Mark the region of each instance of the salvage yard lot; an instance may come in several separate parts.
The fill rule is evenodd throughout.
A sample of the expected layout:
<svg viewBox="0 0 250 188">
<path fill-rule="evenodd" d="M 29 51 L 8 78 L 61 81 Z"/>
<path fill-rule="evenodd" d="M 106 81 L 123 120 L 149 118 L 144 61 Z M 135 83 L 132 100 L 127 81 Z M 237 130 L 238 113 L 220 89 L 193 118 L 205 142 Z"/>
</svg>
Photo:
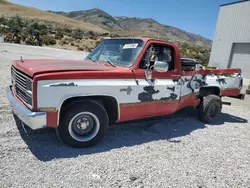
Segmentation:
<svg viewBox="0 0 250 188">
<path fill-rule="evenodd" d="M 196 109 L 185 109 L 173 115 L 162 118 L 112 125 L 103 141 L 93 148 L 77 149 L 69 148 L 58 141 L 55 131 L 51 129 L 33 131 L 27 128 L 23 129 L 21 122 L 14 119 L 6 96 L 5 89 L 10 83 L 10 60 L 19 59 L 21 54 L 24 58 L 52 58 L 81 59 L 85 57 L 87 53 L 60 50 L 49 48 L 24 46 L 0 43 L 0 129 L 0 187 L 127 187 L 229 187 L 250 187 L 250 97 L 246 96 L 246 101 L 240 101 L 233 99 L 224 99 L 232 102 L 233 106 L 223 106 L 223 113 L 219 121 L 210 126 L 197 120 Z"/>
</svg>

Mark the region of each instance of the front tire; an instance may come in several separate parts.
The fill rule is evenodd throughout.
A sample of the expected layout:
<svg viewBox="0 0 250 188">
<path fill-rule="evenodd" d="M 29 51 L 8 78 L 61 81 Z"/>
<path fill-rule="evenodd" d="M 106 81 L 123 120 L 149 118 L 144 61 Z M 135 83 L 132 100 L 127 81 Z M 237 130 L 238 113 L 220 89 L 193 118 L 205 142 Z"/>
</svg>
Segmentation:
<svg viewBox="0 0 250 188">
<path fill-rule="evenodd" d="M 109 122 L 108 115 L 106 111 L 100 104 L 93 102 L 80 102 L 82 103 L 75 104 L 70 106 L 64 111 L 61 119 L 60 124 L 56 130 L 58 136 L 61 141 L 67 145 L 72 147 L 79 148 L 89 147 L 95 145 L 101 140 L 102 140 L 106 132 Z"/>
<path fill-rule="evenodd" d="M 222 102 L 220 97 L 215 95 L 208 95 L 201 100 L 199 108 L 199 117 L 203 122 L 208 123 L 212 123 L 216 121 L 221 113 L 222 107 Z"/>
</svg>

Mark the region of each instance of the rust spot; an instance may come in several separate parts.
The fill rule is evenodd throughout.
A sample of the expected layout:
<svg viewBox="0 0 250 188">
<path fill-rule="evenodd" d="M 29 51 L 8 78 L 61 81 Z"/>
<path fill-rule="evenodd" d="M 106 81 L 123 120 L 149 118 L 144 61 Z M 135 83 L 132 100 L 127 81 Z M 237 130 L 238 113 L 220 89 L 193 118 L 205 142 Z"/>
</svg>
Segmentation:
<svg viewBox="0 0 250 188">
<path fill-rule="evenodd" d="M 51 87 L 64 86 L 79 86 L 73 82 L 70 83 L 63 83 L 53 84 L 49 86 Z"/>
</svg>

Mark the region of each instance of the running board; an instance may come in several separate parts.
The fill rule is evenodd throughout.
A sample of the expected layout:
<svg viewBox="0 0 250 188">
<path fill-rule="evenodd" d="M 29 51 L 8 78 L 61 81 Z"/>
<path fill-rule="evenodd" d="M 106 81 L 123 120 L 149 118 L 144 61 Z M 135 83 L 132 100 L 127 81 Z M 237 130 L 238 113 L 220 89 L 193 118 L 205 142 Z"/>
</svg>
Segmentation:
<svg viewBox="0 0 250 188">
<path fill-rule="evenodd" d="M 223 105 L 229 105 L 230 107 L 231 103 L 232 102 L 222 102 Z"/>
<path fill-rule="evenodd" d="M 226 97 L 234 98 L 242 100 L 246 99 L 245 98 L 245 94 L 240 94 L 237 96 L 228 96 Z"/>
</svg>

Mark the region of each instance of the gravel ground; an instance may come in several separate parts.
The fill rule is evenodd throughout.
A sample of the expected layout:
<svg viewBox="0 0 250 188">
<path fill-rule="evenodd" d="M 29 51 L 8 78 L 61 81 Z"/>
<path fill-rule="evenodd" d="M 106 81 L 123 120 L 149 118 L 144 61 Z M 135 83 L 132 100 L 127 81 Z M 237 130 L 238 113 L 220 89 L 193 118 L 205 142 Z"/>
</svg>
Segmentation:
<svg viewBox="0 0 250 188">
<path fill-rule="evenodd" d="M 115 125 L 110 128 L 105 139 L 99 145 L 86 149 L 72 149 L 59 142 L 53 129 L 35 131 L 24 129 L 19 121 L 15 122 L 5 94 L 5 88 L 10 82 L 10 62 L 14 59 L 18 59 L 22 54 L 24 58 L 67 58 L 82 59 L 87 53 L 79 52 L 72 52 L 47 48 L 23 46 L 7 44 L 0 44 L 0 91 L 3 95 L 0 95 L 0 187 L 103 187 L 196 187 L 202 188 L 229 187 L 250 187 L 250 99 L 248 95 L 245 101 L 241 101 L 227 98 L 226 101 L 232 101 L 233 106 L 223 106 L 223 113 L 219 121 L 212 125 L 204 124 L 197 119 L 195 109 L 186 109 L 168 117 Z"/>
</svg>

